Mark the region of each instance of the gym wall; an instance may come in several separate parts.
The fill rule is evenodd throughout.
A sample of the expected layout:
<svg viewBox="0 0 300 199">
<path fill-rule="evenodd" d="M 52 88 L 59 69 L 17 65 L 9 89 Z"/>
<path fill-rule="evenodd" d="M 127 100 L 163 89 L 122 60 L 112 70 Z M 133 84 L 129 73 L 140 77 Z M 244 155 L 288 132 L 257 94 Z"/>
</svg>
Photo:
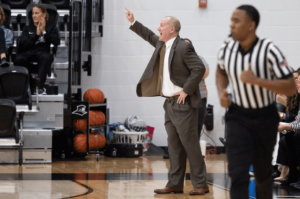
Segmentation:
<svg viewBox="0 0 300 199">
<path fill-rule="evenodd" d="M 226 110 L 220 107 L 215 83 L 216 57 L 219 47 L 229 34 L 230 17 L 235 8 L 242 4 L 252 4 L 260 11 L 261 20 L 257 33 L 260 38 L 266 37 L 272 39 L 284 53 L 289 64 L 296 70 L 300 65 L 298 61 L 300 54 L 300 0 L 231 0 L 227 1 L 221 0 L 208 0 L 208 7 L 204 9 L 198 7 L 198 0 L 105 0 L 104 36 L 100 38 L 94 38 L 92 42 L 92 55 L 93 59 L 92 76 L 88 77 L 84 71 L 82 75 L 83 93 L 89 88 L 98 88 L 102 90 L 107 98 L 111 122 L 123 122 L 128 115 L 137 115 L 144 119 L 148 125 L 155 127 L 153 143 L 159 146 L 167 146 L 167 135 L 164 126 L 164 114 L 163 105 L 164 99 L 160 97 L 148 98 L 137 98 L 136 93 L 136 86 L 153 52 L 154 48 L 129 29 L 130 24 L 125 17 L 125 6 L 133 12 L 136 19 L 156 33 L 160 20 L 166 16 L 175 16 L 181 21 L 182 29 L 179 36 L 191 39 L 198 54 L 204 57 L 210 66 L 210 74 L 206 81 L 208 92 L 208 103 L 214 105 L 214 130 L 208 133 L 218 146 L 222 146 L 218 138 L 224 135 L 224 125 L 222 125 L 222 117 Z M 213 144 L 204 134 L 201 139 Z"/>
</svg>

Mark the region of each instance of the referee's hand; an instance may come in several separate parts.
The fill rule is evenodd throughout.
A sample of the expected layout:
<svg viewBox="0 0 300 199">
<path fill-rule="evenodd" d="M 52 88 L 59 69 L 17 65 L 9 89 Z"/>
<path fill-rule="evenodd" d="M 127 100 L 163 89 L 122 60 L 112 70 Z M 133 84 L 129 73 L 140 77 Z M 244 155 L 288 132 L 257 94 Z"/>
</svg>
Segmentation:
<svg viewBox="0 0 300 199">
<path fill-rule="evenodd" d="M 220 94 L 220 103 L 222 107 L 227 108 L 230 106 L 230 102 L 227 91 L 228 90 L 224 89 L 223 90 Z"/>
<path fill-rule="evenodd" d="M 240 78 L 243 83 L 245 84 L 247 83 L 253 85 L 256 83 L 257 77 L 254 73 L 251 68 L 251 64 L 249 62 L 249 68 L 246 72 L 246 70 L 241 72 Z"/>
</svg>

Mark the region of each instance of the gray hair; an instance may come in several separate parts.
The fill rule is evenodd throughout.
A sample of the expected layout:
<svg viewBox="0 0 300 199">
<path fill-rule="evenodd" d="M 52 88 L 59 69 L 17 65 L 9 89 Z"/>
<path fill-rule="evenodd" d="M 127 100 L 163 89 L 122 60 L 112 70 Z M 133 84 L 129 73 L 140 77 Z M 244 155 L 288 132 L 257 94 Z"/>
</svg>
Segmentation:
<svg viewBox="0 0 300 199">
<path fill-rule="evenodd" d="M 180 29 L 181 31 L 181 26 L 180 21 L 175 17 L 171 16 L 167 16 L 164 18 L 170 18 L 168 22 L 168 23 L 170 26 L 175 28 L 175 32 L 176 32 L 178 36 L 179 34 Z"/>
</svg>

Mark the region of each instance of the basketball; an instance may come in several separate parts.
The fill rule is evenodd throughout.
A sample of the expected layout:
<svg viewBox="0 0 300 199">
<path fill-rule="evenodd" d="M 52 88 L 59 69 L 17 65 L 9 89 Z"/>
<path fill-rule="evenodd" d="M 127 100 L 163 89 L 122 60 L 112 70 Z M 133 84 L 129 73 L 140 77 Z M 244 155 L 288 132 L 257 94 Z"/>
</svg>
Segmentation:
<svg viewBox="0 0 300 199">
<path fill-rule="evenodd" d="M 89 120 L 90 126 L 97 126 L 104 125 L 106 120 L 105 116 L 103 112 L 99 111 L 90 110 L 89 117 L 90 117 Z"/>
<path fill-rule="evenodd" d="M 106 140 L 105 136 L 101 133 L 90 133 L 89 139 L 90 137 L 89 143 L 90 141 L 89 147 L 90 149 L 101 148 L 105 146 Z"/>
<path fill-rule="evenodd" d="M 87 126 L 87 120 L 85 119 L 76 119 L 78 120 L 74 120 L 74 127 L 77 129 L 82 130 L 86 130 Z"/>
<path fill-rule="evenodd" d="M 104 135 L 100 133 L 90 133 L 89 136 L 89 149 L 93 149 L 100 148 L 104 147 L 106 143 L 106 139 Z M 77 152 L 84 153 L 88 151 L 86 151 L 87 145 L 87 135 L 85 134 L 79 134 L 75 136 L 73 140 L 74 144 L 74 150 L 76 150 Z"/>
<path fill-rule="evenodd" d="M 99 104 L 104 102 L 105 98 L 105 97 L 102 91 L 98 89 L 91 89 L 87 90 L 84 94 L 84 101 L 90 100 L 90 104 Z"/>
<path fill-rule="evenodd" d="M 87 145 L 87 141 L 86 137 L 87 138 L 86 134 L 79 134 L 75 136 L 73 140 L 74 146 L 74 150 L 78 152 L 82 153 L 86 152 Z"/>
<path fill-rule="evenodd" d="M 102 111 L 98 111 L 90 110 L 89 113 L 89 126 L 100 126 L 105 124 L 106 120 L 106 118 L 103 112 Z M 86 119 L 76 119 L 78 120 L 74 120 L 74 127 L 77 129 L 82 130 L 86 130 L 87 126 L 87 122 Z"/>
</svg>

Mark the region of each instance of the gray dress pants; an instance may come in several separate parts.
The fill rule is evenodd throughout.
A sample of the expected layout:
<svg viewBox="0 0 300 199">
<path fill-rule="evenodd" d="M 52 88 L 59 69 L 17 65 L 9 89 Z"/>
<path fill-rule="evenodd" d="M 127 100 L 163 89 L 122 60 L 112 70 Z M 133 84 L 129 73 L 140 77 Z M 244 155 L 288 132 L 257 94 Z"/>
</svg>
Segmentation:
<svg viewBox="0 0 300 199">
<path fill-rule="evenodd" d="M 183 189 L 185 173 L 186 169 L 186 163 L 187 157 L 189 160 L 191 181 L 195 189 L 196 188 L 204 188 L 206 185 L 206 166 L 204 161 L 202 155 L 198 138 L 198 109 L 192 108 L 188 97 L 187 96 L 185 104 L 178 104 L 177 99 L 170 101 L 166 100 L 164 104 L 165 116 L 165 126 L 168 136 L 168 145 L 170 164 L 170 168 L 168 176 L 168 182 L 166 186 L 167 187 L 175 189 Z"/>
</svg>

